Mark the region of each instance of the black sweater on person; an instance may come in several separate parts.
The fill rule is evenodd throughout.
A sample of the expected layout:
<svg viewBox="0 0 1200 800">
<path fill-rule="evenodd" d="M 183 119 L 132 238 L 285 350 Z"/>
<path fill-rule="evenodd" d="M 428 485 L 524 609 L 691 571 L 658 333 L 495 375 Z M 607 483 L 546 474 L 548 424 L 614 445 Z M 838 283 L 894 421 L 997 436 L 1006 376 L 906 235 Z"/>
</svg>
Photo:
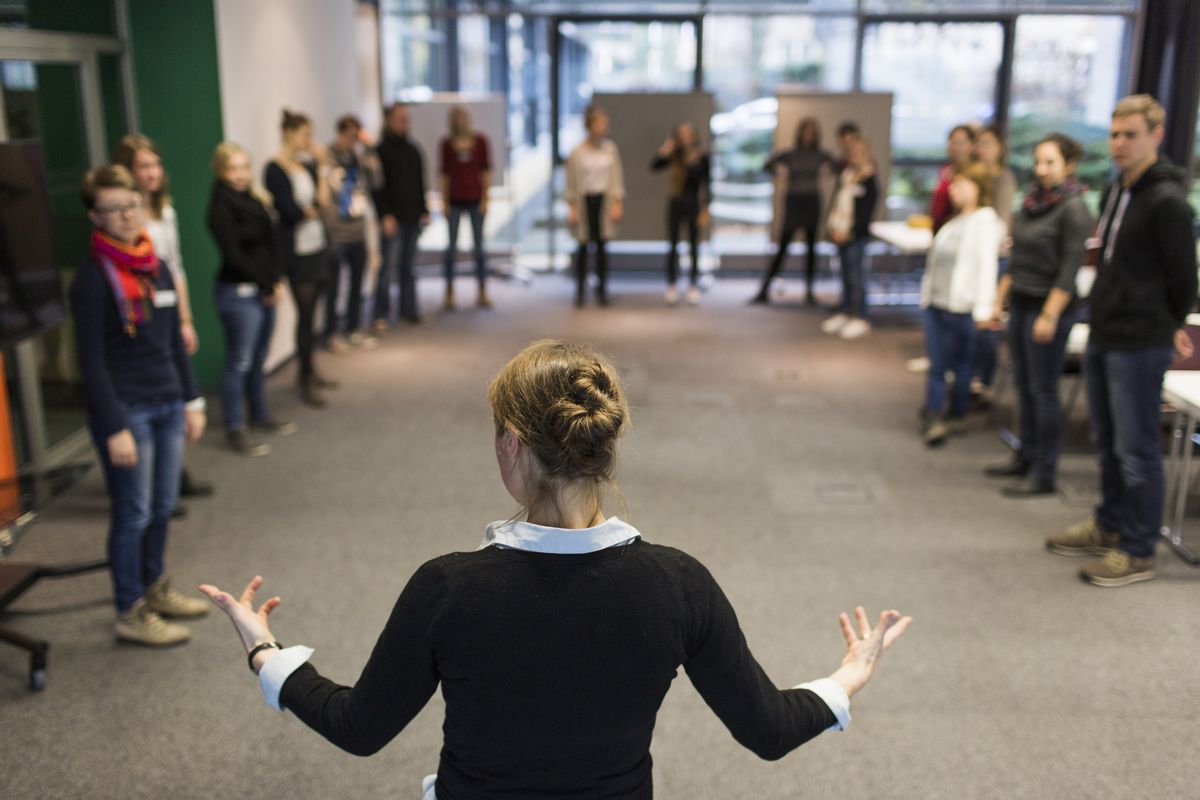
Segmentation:
<svg viewBox="0 0 1200 800">
<path fill-rule="evenodd" d="M 1129 189 L 1129 202 L 1118 226 L 1111 259 L 1104 259 L 1117 213 L 1105 216 L 1096 280 L 1089 298 L 1090 343 L 1104 349 L 1123 351 L 1155 347 L 1172 347 L 1174 333 L 1182 326 L 1197 300 L 1197 268 L 1192 212 L 1186 198 L 1182 171 L 1162 158 L 1150 167 Z M 1106 210 L 1111 192 L 1121 187 L 1118 183 L 1105 191 L 1100 208 Z"/>
<path fill-rule="evenodd" d="M 679 550 L 640 541 L 581 555 L 559 555 L 495 547 L 440 557 L 423 565 L 409 581 L 354 688 L 342 687 L 320 676 L 311 664 L 302 665 L 282 684 L 281 704 L 334 744 L 353 754 L 370 755 L 385 746 L 421 710 L 440 683 L 446 707 L 436 791 L 440 800 L 482 800 L 486 798 L 648 798 L 652 797 L 650 743 L 657 712 L 679 666 L 737 741 L 765 759 L 778 759 L 836 723 L 836 716 L 816 694 L 805 689 L 777 690 L 751 654 L 731 605 L 705 566 Z"/>
<path fill-rule="evenodd" d="M 256 283 L 262 294 L 272 293 L 281 276 L 281 265 L 273 220 L 267 208 L 247 191 L 238 191 L 221 181 L 215 181 L 211 192 L 207 218 L 208 227 L 220 251 L 221 259 L 217 281 L 225 283 Z"/>
<path fill-rule="evenodd" d="M 380 217 L 394 216 L 399 224 L 415 224 L 428 214 L 425 195 L 424 159 L 420 148 L 408 137 L 385 132 L 376 149 L 381 168 L 383 180 L 382 185 L 375 190 L 373 198 Z"/>
<path fill-rule="evenodd" d="M 684 172 L 682 185 L 678 194 L 673 196 L 707 203 L 711 196 L 710 181 L 711 170 L 709 154 L 703 153 L 695 162 L 682 164 Z M 656 155 L 649 166 L 654 171 L 661 171 L 671 166 L 676 160 L 675 156 L 668 156 Z"/>
</svg>

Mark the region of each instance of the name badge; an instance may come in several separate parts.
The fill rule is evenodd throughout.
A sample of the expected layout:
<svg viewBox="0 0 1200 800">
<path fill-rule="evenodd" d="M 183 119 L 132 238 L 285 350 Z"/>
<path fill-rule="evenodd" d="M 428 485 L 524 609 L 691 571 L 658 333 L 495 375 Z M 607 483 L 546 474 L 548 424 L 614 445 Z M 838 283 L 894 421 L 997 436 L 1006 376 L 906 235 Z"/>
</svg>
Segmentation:
<svg viewBox="0 0 1200 800">
<path fill-rule="evenodd" d="M 153 303 L 154 307 L 159 308 L 168 308 L 175 307 L 178 301 L 176 290 L 169 290 L 161 289 L 154 292 Z"/>
<path fill-rule="evenodd" d="M 259 293 L 259 287 L 255 284 L 238 284 L 236 290 L 236 295 L 241 298 L 256 297 Z"/>
</svg>

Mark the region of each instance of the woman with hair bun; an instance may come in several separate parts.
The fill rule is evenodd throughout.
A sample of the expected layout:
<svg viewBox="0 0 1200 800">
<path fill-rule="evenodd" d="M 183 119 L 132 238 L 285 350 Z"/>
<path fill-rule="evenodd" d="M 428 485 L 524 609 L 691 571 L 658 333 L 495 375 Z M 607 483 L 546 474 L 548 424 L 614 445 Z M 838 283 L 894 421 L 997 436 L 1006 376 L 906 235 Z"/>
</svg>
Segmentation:
<svg viewBox="0 0 1200 800">
<path fill-rule="evenodd" d="M 269 706 L 290 711 L 338 747 L 358 755 L 374 754 L 402 731 L 440 686 L 445 700 L 444 741 L 437 773 L 424 778 L 424 798 L 471 800 L 499 797 L 652 797 L 650 743 L 658 710 L 680 666 L 737 741 L 764 759 L 777 759 L 826 730 L 843 728 L 848 722 L 849 698 L 868 682 L 882 653 L 912 621 L 886 610 L 873 630 L 862 607 L 838 619 L 848 647 L 840 667 L 827 678 L 782 691 L 776 688 L 751 654 L 732 607 L 707 568 L 680 550 L 647 542 L 635 527 L 602 511 L 604 488 L 613 488 L 618 439 L 629 426 L 629 408 L 612 362 L 588 346 L 541 340 L 517 354 L 491 383 L 488 394 L 495 425 L 494 445 L 501 481 L 525 514 L 488 525 L 479 550 L 442 556 L 424 564 L 408 582 L 356 685 L 347 688 L 327 680 L 309 663 L 311 648 L 279 646 L 267 624 L 278 597 L 253 608 L 263 578 L 255 576 L 238 599 L 208 584 L 200 589 L 231 617 Z"/>
</svg>

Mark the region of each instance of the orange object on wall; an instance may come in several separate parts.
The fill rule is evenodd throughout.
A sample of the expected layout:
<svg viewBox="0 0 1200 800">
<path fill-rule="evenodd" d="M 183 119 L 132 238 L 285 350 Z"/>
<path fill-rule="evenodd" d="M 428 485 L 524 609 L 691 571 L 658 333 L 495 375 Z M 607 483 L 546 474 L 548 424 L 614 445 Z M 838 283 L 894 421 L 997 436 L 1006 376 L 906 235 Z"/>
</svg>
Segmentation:
<svg viewBox="0 0 1200 800">
<path fill-rule="evenodd" d="M 7 387 L 4 358 L 0 354 L 0 527 L 8 525 L 17 519 L 22 513 L 18 475 L 13 436 L 13 429 Z"/>
</svg>

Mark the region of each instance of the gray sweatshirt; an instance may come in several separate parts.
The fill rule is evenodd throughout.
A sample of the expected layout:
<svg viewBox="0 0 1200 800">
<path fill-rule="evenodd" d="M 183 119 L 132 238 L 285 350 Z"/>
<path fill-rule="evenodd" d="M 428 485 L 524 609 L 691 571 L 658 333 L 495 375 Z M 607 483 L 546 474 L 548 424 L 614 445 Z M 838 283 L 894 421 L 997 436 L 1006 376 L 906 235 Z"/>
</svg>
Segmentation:
<svg viewBox="0 0 1200 800">
<path fill-rule="evenodd" d="M 1012 235 L 1013 242 L 1008 270 L 1012 280 L 1012 292 L 1032 298 L 1045 298 L 1054 287 L 1074 294 L 1076 275 L 1084 260 L 1086 238 L 1093 232 L 1094 222 L 1081 196 L 1075 194 L 1044 213 L 1035 216 L 1023 208 L 1013 216 Z"/>
</svg>

